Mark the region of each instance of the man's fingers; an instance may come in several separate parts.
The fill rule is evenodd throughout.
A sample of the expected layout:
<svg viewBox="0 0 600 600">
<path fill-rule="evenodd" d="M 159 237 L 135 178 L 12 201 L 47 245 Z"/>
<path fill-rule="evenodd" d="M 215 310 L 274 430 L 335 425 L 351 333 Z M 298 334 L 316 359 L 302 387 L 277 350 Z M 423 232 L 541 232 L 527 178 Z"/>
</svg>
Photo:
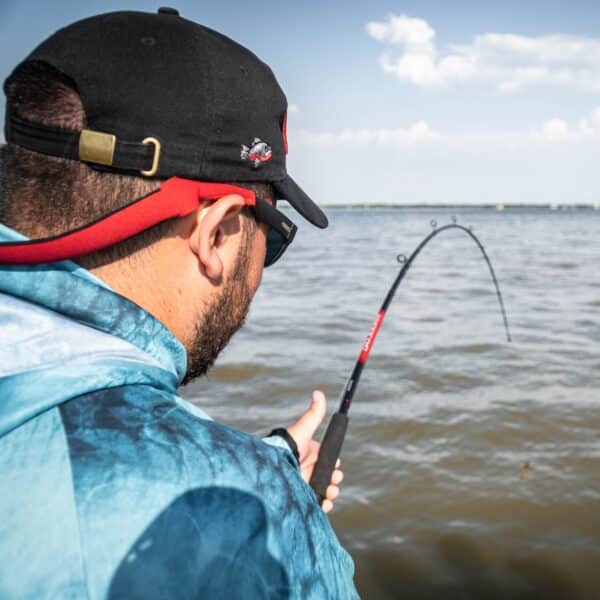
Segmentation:
<svg viewBox="0 0 600 600">
<path fill-rule="evenodd" d="M 329 513 L 333 508 L 333 502 L 327 499 L 325 499 L 322 504 L 322 509 L 325 513 Z"/>
<path fill-rule="evenodd" d="M 335 470 L 333 473 L 332 477 L 331 482 L 333 485 L 338 485 L 343 481 L 344 475 L 342 471 L 340 470 Z"/>
<path fill-rule="evenodd" d="M 310 440 L 321 423 L 326 413 L 326 400 L 323 392 L 317 390 L 312 393 L 312 401 L 307 411 L 301 416 L 299 420 L 288 428 L 288 431 L 298 443 L 305 440 Z"/>
<path fill-rule="evenodd" d="M 334 500 L 338 497 L 340 491 L 338 486 L 333 485 L 329 485 L 326 491 L 326 499 L 333 501 Z"/>
</svg>

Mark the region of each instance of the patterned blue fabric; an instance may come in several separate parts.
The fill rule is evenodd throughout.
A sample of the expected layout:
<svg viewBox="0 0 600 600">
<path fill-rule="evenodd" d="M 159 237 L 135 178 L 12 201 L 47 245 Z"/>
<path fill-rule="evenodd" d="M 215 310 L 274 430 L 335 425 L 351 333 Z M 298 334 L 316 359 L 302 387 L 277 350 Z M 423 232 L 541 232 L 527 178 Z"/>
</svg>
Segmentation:
<svg viewBox="0 0 600 600">
<path fill-rule="evenodd" d="M 281 441 L 263 440 L 216 422 L 175 393 L 185 372 L 186 350 L 158 321 L 75 265 L 67 262 L 37 267 L 0 267 L 0 516 L 0 598 L 228 598 L 310 599 L 358 597 L 353 584 L 353 562 L 341 546 L 308 486 L 302 480 L 294 457 Z M 10 236 L 8 229 L 1 229 L 0 238 Z"/>
</svg>

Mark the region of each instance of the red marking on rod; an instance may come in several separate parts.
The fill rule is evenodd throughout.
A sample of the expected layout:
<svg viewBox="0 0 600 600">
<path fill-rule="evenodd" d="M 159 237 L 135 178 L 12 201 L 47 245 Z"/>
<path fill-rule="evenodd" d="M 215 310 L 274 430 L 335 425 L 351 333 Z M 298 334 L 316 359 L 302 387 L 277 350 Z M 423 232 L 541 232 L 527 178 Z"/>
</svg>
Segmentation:
<svg viewBox="0 0 600 600">
<path fill-rule="evenodd" d="M 385 315 L 385 310 L 380 310 L 371 330 L 365 342 L 359 357 L 359 361 L 364 364 L 367 360 L 375 339 L 378 333 L 382 323 Z"/>
</svg>

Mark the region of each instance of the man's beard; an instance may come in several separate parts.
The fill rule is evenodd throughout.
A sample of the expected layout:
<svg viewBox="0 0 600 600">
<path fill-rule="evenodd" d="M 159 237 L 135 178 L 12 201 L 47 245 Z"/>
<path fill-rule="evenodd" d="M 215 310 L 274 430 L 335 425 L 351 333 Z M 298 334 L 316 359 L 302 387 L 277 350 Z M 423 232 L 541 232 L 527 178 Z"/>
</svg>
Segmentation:
<svg viewBox="0 0 600 600">
<path fill-rule="evenodd" d="M 247 279 L 249 267 L 250 237 L 248 232 L 244 232 L 235 267 L 231 275 L 224 284 L 220 294 L 206 308 L 201 321 L 196 324 L 191 348 L 188 350 L 187 371 L 182 383 L 187 384 L 192 380 L 207 373 L 220 353 L 226 346 L 235 332 L 239 330 L 244 323 L 252 298 Z"/>
</svg>

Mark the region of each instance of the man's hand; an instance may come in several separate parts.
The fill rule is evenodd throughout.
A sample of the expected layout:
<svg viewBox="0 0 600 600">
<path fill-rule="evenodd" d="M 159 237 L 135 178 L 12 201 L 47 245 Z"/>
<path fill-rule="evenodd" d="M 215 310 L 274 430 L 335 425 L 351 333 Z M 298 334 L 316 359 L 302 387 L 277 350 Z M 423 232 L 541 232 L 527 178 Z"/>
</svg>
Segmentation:
<svg viewBox="0 0 600 600">
<path fill-rule="evenodd" d="M 298 421 L 286 429 L 296 442 L 300 459 L 300 468 L 303 479 L 309 484 L 319 453 L 320 443 L 313 440 L 313 436 L 326 414 L 326 401 L 325 396 L 320 390 L 313 391 L 311 405 Z M 326 493 L 326 498 L 321 506 L 326 514 L 333 509 L 333 502 L 339 494 L 339 485 L 343 479 L 343 472 L 339 469 L 340 463 L 339 458 Z"/>
</svg>

